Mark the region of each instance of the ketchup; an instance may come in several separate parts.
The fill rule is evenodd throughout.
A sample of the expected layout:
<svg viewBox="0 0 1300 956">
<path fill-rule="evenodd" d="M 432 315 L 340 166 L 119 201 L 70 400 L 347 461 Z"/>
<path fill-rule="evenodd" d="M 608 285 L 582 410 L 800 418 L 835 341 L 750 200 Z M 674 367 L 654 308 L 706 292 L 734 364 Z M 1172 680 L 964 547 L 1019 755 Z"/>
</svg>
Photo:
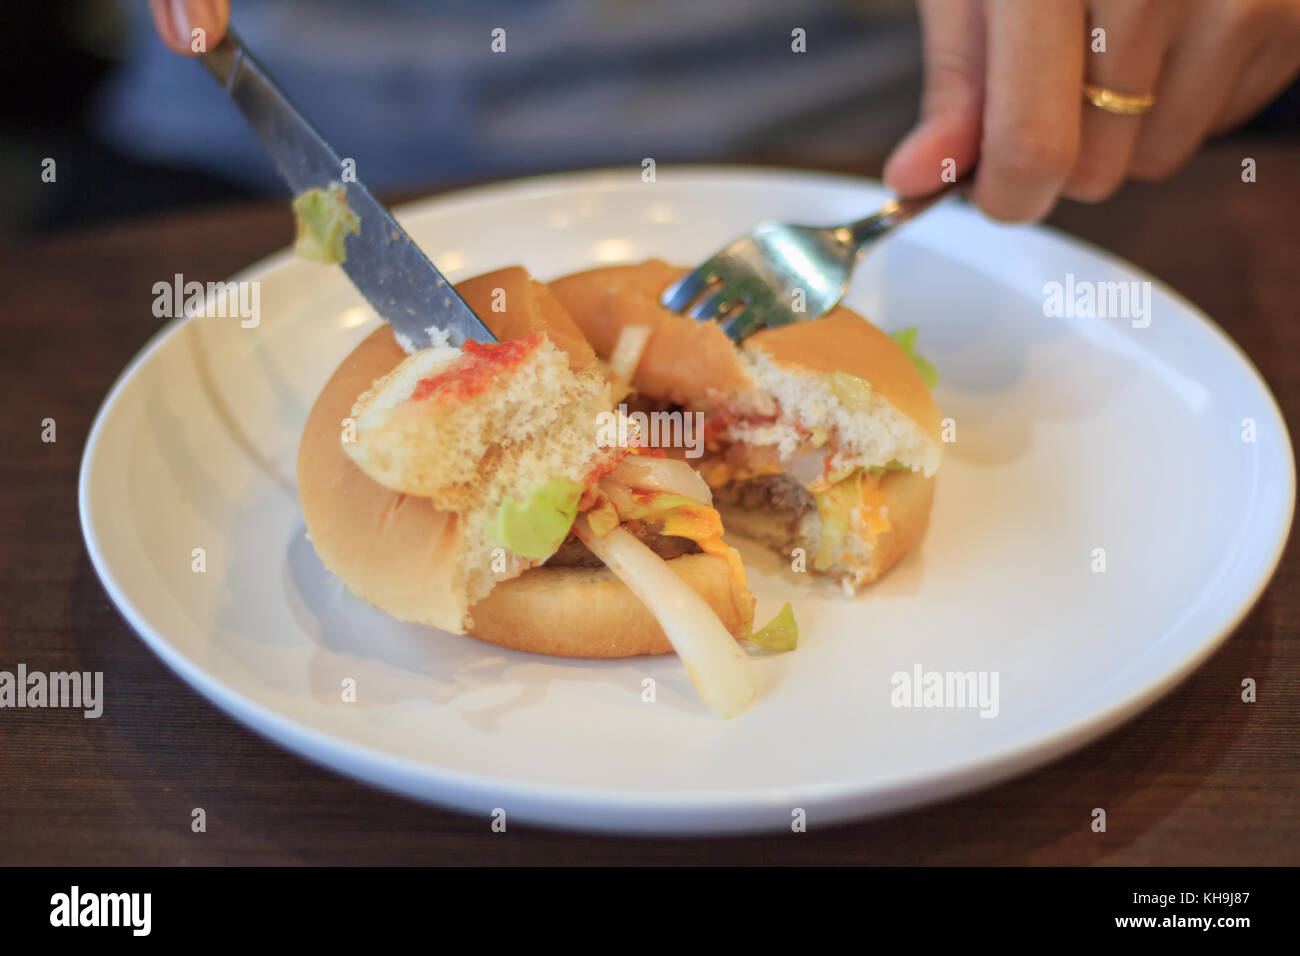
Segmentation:
<svg viewBox="0 0 1300 956">
<path fill-rule="evenodd" d="M 588 486 L 593 485 L 602 478 L 614 470 L 628 454 L 627 450 L 622 450 L 622 454 L 618 454 L 619 450 L 614 450 L 604 462 L 593 467 L 584 478 L 584 484 Z"/>
<path fill-rule="evenodd" d="M 468 341 L 463 346 L 462 355 L 441 372 L 420 380 L 410 396 L 411 400 L 418 401 L 435 396 L 464 400 L 480 393 L 489 385 L 494 375 L 518 365 L 541 341 L 543 333 L 535 332 L 506 342 L 485 344 Z"/>
</svg>

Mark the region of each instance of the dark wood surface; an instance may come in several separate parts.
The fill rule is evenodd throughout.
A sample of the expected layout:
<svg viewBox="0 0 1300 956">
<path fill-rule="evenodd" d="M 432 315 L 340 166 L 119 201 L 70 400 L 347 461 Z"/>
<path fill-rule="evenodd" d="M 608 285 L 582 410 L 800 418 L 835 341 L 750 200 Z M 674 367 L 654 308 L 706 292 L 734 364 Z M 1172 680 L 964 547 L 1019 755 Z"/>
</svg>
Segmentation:
<svg viewBox="0 0 1300 956">
<path fill-rule="evenodd" d="M 9 245 L 0 250 L 3 457 L 0 461 L 0 669 L 103 671 L 112 688 L 111 706 L 99 721 L 72 711 L 0 710 L 0 864 L 605 863 L 1300 864 L 1300 561 L 1290 547 L 1271 586 L 1232 639 L 1177 690 L 1124 727 L 1067 758 L 995 788 L 931 807 L 866 823 L 791 835 L 721 840 L 618 839 L 512 827 L 504 835 L 490 832 L 488 821 L 437 810 L 370 789 L 304 762 L 237 724 L 181 683 L 134 635 L 106 598 L 81 544 L 76 502 L 78 462 L 94 413 L 118 372 L 158 326 L 149 309 L 152 283 L 177 271 L 198 280 L 220 279 L 290 241 L 290 221 L 284 203 L 212 208 Z M 1171 184 L 1129 187 L 1104 206 L 1063 205 L 1052 223 L 1134 262 L 1164 280 L 1217 319 L 1258 365 L 1292 423 L 1300 414 L 1300 146 L 1231 141 L 1213 145 Z M 1257 679 L 1259 702 L 1244 705 L 1238 697 L 1243 676 Z M 1239 164 L 1246 155 L 1258 160 L 1258 182 L 1242 184 Z M 199 805 L 208 811 L 207 833 L 190 832 L 190 810 Z M 1108 832 L 1091 832 L 1090 810 L 1108 808 Z M 40 421 L 57 419 L 57 443 L 40 441 Z"/>
</svg>

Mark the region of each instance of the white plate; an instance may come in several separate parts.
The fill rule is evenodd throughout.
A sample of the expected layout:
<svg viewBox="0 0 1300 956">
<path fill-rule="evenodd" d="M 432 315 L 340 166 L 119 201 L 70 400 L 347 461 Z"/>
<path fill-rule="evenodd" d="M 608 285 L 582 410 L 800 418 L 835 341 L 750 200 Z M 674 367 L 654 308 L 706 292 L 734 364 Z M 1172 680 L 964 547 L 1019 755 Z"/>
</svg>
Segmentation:
<svg viewBox="0 0 1300 956">
<path fill-rule="evenodd" d="M 1045 282 L 1148 280 L 1129 265 L 1041 228 L 996 226 L 959 204 L 930 211 L 862 263 L 847 302 L 887 329 L 920 326 L 919 346 L 941 372 L 937 401 L 957 425 L 940 473 L 930 533 L 919 550 L 855 600 L 790 572 L 773 556 L 744 547 L 762 619 L 791 599 L 802 630 L 797 652 L 759 658 L 760 701 L 731 722 L 706 714 L 675 657 L 589 663 L 525 655 L 395 621 L 350 596 L 322 568 L 305 536 L 294 488 L 295 450 L 308 409 L 331 370 L 376 321 L 342 273 L 278 254 L 238 278 L 260 281 L 260 326 L 218 317 L 172 322 L 134 360 L 107 397 L 86 446 L 79 499 L 89 552 L 111 598 L 151 648 L 196 689 L 249 726 L 305 756 L 373 784 L 480 815 L 587 829 L 690 833 L 787 829 L 799 808 L 811 827 L 936 799 L 1018 773 L 1100 735 L 1171 689 L 1226 638 L 1259 596 L 1279 558 L 1294 508 L 1294 465 L 1285 423 L 1265 384 L 1233 343 L 1190 304 L 1154 283 L 1149 328 L 1118 318 L 1045 318 Z M 690 264 L 764 218 L 833 223 L 864 214 L 884 201 L 876 184 L 842 177 L 734 169 L 660 168 L 658 183 L 642 183 L 639 167 L 488 186 L 405 208 L 403 223 L 453 280 L 516 262 L 545 279 L 595 264 L 656 256 Z M 923 670 L 998 673 L 999 712 L 988 720 L 971 708 L 895 708 L 893 674 Z M 642 702 L 643 678 L 657 681 L 656 703 Z M 342 683 L 356 680 L 357 703 L 342 701 Z M 205 549 L 206 573 L 192 571 L 194 548 Z M 1093 571 L 1096 548 L 1105 549 L 1105 573 Z M 1243 441 L 1243 419 L 1254 420 L 1255 441 Z"/>
</svg>

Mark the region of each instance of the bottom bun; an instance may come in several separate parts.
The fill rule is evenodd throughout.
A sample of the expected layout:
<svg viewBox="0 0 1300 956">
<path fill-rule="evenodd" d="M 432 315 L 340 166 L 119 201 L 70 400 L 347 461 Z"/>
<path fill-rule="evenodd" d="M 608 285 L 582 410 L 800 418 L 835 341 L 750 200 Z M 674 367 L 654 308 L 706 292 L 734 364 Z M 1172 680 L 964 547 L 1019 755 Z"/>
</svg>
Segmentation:
<svg viewBox="0 0 1300 956">
<path fill-rule="evenodd" d="M 473 623 L 468 632 L 476 638 L 513 649 L 564 657 L 613 658 L 672 652 L 672 646 L 648 608 L 607 568 L 552 568 L 543 566 L 525 572 L 522 576 L 497 585 L 489 595 L 472 607 Z M 738 639 L 748 637 L 753 620 L 754 599 L 748 590 L 737 583 L 728 561 L 719 556 L 693 553 L 670 560 L 667 565 L 714 609 L 725 628 Z"/>
</svg>

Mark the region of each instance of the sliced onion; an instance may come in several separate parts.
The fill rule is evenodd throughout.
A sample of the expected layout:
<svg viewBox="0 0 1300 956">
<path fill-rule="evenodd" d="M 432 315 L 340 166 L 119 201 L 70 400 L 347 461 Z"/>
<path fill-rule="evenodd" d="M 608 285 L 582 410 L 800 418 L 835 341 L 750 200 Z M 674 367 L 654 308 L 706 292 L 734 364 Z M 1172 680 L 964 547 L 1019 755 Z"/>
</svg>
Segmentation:
<svg viewBox="0 0 1300 956">
<path fill-rule="evenodd" d="M 651 325 L 627 325 L 622 328 L 615 346 L 610 356 L 608 365 L 617 377 L 630 383 L 634 376 L 644 350 L 653 331 Z"/>
<path fill-rule="evenodd" d="M 755 696 L 756 685 L 749 659 L 709 605 L 672 571 L 668 563 L 621 526 L 601 537 L 594 534 L 585 515 L 579 515 L 574 528 L 581 540 L 646 606 L 659 623 L 684 664 L 704 703 L 715 712 L 730 717 L 742 712 Z"/>
<path fill-rule="evenodd" d="M 683 461 L 676 459 L 629 455 L 607 477 L 610 482 L 645 490 L 670 492 L 708 505 L 712 505 L 712 493 L 707 483 L 696 471 Z"/>
<path fill-rule="evenodd" d="M 638 503 L 633 496 L 630 488 L 626 485 L 603 478 L 598 485 L 599 489 L 606 497 L 620 515 L 632 514 L 637 508 Z"/>
<path fill-rule="evenodd" d="M 815 451 L 798 453 L 789 460 L 785 469 L 787 474 L 801 485 L 808 486 L 823 478 L 826 473 L 826 461 L 831 452 L 824 450 Z"/>
</svg>

